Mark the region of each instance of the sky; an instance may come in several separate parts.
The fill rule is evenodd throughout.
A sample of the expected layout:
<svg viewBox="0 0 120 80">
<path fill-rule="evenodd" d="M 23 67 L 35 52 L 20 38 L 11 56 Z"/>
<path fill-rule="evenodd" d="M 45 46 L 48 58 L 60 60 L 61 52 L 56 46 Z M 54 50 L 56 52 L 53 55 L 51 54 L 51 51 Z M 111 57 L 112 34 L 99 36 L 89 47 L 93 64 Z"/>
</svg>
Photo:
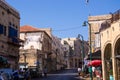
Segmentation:
<svg viewBox="0 0 120 80">
<path fill-rule="evenodd" d="M 120 9 L 120 0 L 90 0 L 88 1 L 90 2 L 86 3 L 87 0 L 6 0 L 6 2 L 16 9 L 20 14 L 20 26 L 29 25 L 30 25 L 37 28 L 51 28 L 52 30 L 52 34 L 60 38 L 77 37 L 78 35 L 79 34 L 83 36 L 84 40 L 88 40 L 88 26 L 84 27 L 82 26 L 83 22 L 88 20 L 88 16 L 90 15 L 92 16 L 108 14 L 111 13 L 109 12 L 113 13 L 118 10 Z"/>
</svg>

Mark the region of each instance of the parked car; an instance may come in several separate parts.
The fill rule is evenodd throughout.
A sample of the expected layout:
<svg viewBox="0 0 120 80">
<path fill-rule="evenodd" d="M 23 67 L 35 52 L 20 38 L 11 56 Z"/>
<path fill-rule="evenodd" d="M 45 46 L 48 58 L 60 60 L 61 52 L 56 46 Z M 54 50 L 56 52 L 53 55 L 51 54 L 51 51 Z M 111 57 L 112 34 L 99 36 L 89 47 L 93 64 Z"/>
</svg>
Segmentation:
<svg viewBox="0 0 120 80">
<path fill-rule="evenodd" d="M 4 79 L 7 80 L 12 80 L 13 79 L 12 72 L 13 74 L 13 70 L 9 68 L 2 68 L 4 69 L 0 69 L 1 75 L 1 76 L 3 79 L 4 80 Z"/>
<path fill-rule="evenodd" d="M 20 80 L 24 80 L 25 77 L 24 76 L 25 72 L 21 72 L 23 71 L 19 72 L 19 78 Z"/>
<path fill-rule="evenodd" d="M 40 70 L 35 66 L 30 66 L 29 69 L 31 78 L 41 77 L 42 75 L 42 71 Z"/>
</svg>

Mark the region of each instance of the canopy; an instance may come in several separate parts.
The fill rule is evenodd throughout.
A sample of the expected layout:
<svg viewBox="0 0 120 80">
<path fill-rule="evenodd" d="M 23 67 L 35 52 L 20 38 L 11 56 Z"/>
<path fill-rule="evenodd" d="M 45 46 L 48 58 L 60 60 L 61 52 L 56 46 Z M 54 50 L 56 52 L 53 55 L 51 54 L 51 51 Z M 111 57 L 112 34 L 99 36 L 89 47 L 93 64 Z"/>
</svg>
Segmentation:
<svg viewBox="0 0 120 80">
<path fill-rule="evenodd" d="M 93 60 L 89 62 L 88 65 L 89 66 L 97 66 L 101 65 L 102 61 L 100 60 Z"/>
<path fill-rule="evenodd" d="M 101 60 L 101 50 L 99 50 L 93 53 L 89 54 L 87 60 Z"/>
</svg>

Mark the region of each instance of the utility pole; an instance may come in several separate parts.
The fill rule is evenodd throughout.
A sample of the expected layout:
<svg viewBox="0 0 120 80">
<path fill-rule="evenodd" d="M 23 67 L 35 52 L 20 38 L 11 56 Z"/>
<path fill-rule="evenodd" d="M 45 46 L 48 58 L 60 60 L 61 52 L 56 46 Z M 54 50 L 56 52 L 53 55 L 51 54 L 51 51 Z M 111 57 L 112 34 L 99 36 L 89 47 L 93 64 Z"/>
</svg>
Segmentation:
<svg viewBox="0 0 120 80">
<path fill-rule="evenodd" d="M 90 52 L 90 63 L 92 60 L 92 54 L 91 41 L 91 27 L 90 23 L 87 22 L 89 21 L 84 21 L 83 26 L 87 26 L 88 23 L 89 29 L 89 38 L 90 48 L 89 46 Z M 90 75 L 91 79 L 89 80 L 93 80 L 92 71 L 92 66 L 90 66 Z"/>
<path fill-rule="evenodd" d="M 84 62 L 83 64 L 84 58 L 84 39 L 82 35 L 80 34 L 78 34 L 78 38 L 80 38 L 81 36 L 82 42 L 82 73 L 84 70 Z"/>
</svg>

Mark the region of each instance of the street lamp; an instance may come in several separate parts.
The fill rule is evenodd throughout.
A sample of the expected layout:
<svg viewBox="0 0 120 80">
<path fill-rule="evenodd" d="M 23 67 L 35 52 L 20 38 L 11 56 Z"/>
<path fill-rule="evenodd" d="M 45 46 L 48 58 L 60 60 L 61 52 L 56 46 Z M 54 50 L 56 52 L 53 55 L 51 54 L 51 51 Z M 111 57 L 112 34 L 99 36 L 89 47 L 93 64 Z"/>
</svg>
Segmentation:
<svg viewBox="0 0 120 80">
<path fill-rule="evenodd" d="M 78 38 L 80 38 L 81 36 L 82 42 L 82 73 L 84 70 L 84 63 L 83 65 L 84 57 L 84 40 L 82 35 L 80 34 L 78 34 Z"/>
<path fill-rule="evenodd" d="M 90 63 L 92 60 L 92 52 L 91 48 L 92 50 L 91 45 L 91 27 L 90 23 L 87 22 L 89 21 L 84 21 L 83 25 L 81 26 L 87 26 L 88 23 L 89 29 L 89 37 L 90 49 Z M 92 66 L 90 66 L 90 74 L 91 80 L 93 80 L 92 73 Z"/>
</svg>

